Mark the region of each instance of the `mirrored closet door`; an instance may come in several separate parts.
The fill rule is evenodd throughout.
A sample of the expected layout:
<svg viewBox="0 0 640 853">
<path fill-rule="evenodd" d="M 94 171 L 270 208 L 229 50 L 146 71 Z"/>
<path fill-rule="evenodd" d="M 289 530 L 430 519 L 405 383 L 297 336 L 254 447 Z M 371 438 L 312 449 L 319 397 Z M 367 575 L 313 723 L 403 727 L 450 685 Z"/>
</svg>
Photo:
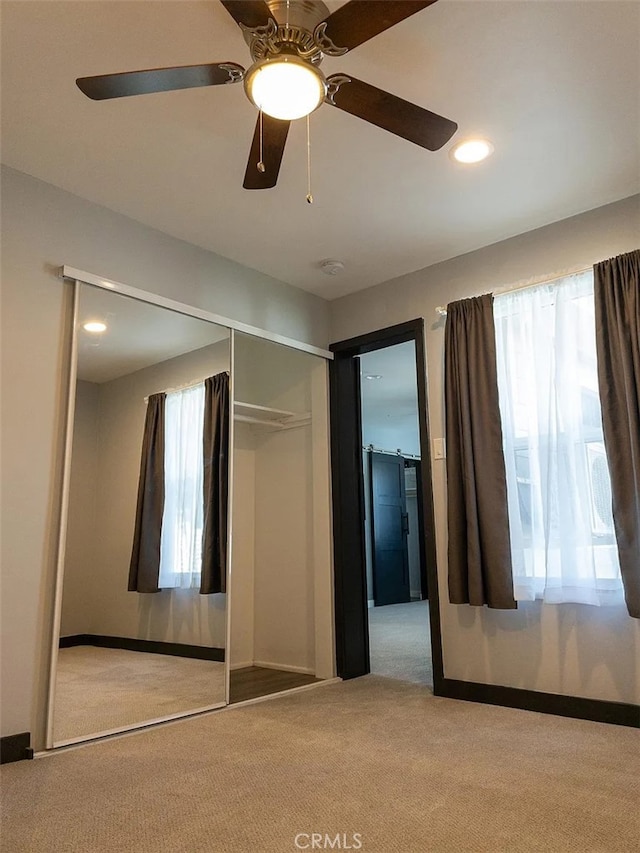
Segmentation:
<svg viewBox="0 0 640 853">
<path fill-rule="evenodd" d="M 334 676 L 333 648 L 327 392 L 327 366 L 324 358 L 234 331 L 233 390 L 234 435 L 233 450 L 233 499 L 230 585 L 229 700 L 232 704 L 310 684 Z"/>
<path fill-rule="evenodd" d="M 226 510 L 218 481 L 228 476 L 223 410 L 229 411 L 228 389 L 230 362 L 230 333 L 228 328 L 96 287 L 77 284 L 75 336 L 77 367 L 68 440 L 67 482 L 68 510 L 60 562 L 63 571 L 58 643 L 51 692 L 49 745 L 58 746 L 222 705 L 226 700 L 225 650 L 226 640 Z"/>
</svg>

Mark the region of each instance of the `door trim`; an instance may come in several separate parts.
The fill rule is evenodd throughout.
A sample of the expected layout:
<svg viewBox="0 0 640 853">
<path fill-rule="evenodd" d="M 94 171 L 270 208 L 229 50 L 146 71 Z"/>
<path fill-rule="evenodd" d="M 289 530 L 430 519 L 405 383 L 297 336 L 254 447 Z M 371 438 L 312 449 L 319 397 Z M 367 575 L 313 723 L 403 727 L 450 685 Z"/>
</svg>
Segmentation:
<svg viewBox="0 0 640 853">
<path fill-rule="evenodd" d="M 440 695 L 443 678 L 443 665 L 431 469 L 424 333 L 424 318 L 413 320 L 329 345 L 335 359 L 329 364 L 330 376 L 331 457 L 333 486 L 334 553 L 337 672 L 340 677 L 347 679 L 365 675 L 370 671 L 364 533 L 364 493 L 358 356 L 412 340 L 415 344 L 419 428 L 421 450 L 422 484 L 421 494 L 424 519 L 424 547 L 429 599 L 431 646 L 435 695 Z"/>
</svg>

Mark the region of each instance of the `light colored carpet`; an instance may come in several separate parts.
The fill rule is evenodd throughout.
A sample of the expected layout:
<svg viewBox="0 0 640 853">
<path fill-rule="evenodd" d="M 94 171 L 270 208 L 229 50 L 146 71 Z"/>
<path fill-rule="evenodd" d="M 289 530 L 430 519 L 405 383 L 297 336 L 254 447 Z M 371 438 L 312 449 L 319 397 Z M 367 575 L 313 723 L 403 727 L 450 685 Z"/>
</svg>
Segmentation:
<svg viewBox="0 0 640 853">
<path fill-rule="evenodd" d="M 54 742 L 60 742 L 69 739 L 93 734 L 177 713 L 182 713 L 223 702 L 225 697 L 224 663 L 172 656 L 86 646 L 59 649 L 56 684 L 54 724 Z"/>
<path fill-rule="evenodd" d="M 369 608 L 370 663 L 372 673 L 432 687 L 433 681 L 429 627 L 428 600 L 408 603 Z"/>
<path fill-rule="evenodd" d="M 3 793 L 2 846 L 7 853 L 294 853 L 297 833 L 362 834 L 362 853 L 622 853 L 638 850 L 640 775 L 637 730 L 432 697 L 423 687 L 372 675 L 248 706 L 241 706 L 43 759 L 4 765 L 0 772 Z"/>
</svg>

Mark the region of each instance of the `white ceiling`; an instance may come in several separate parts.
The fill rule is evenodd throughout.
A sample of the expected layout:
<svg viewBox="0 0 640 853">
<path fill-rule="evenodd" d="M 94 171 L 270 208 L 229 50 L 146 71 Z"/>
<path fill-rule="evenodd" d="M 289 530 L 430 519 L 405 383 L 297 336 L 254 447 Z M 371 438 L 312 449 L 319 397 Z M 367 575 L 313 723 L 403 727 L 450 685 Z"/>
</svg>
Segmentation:
<svg viewBox="0 0 640 853">
<path fill-rule="evenodd" d="M 306 204 L 305 121 L 292 125 L 277 188 L 263 192 L 241 189 L 256 114 L 239 84 L 99 102 L 88 101 L 75 87 L 75 77 L 146 68 L 217 61 L 250 62 L 241 32 L 217 0 L 40 2 L 2 0 L 2 158 L 4 163 L 171 234 L 327 298 L 337 297 L 640 191 L 640 2 L 570 0 L 441 0 L 341 58 L 325 60 L 324 73 L 344 71 L 459 122 L 457 140 L 476 133 L 488 136 L 497 148 L 492 158 L 478 167 L 454 165 L 447 147 L 433 154 L 325 104 L 311 118 L 314 205 Z M 331 256 L 347 265 L 341 276 L 328 277 L 319 271 L 319 261 Z"/>
</svg>

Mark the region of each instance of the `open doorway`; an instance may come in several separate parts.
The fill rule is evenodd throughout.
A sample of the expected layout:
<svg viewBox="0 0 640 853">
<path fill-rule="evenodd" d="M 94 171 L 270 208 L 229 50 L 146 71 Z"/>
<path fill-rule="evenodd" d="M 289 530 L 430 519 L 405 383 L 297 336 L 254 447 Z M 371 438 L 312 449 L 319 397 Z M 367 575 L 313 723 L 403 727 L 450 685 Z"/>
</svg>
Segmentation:
<svg viewBox="0 0 640 853">
<path fill-rule="evenodd" d="M 360 400 L 363 462 L 364 520 L 370 671 L 375 674 L 432 686 L 431 655 L 429 632 L 428 593 L 421 486 L 421 448 L 419 424 L 415 341 L 411 340 L 365 353 L 359 357 L 361 386 Z"/>
<path fill-rule="evenodd" d="M 435 694 L 443 677 L 428 430 L 423 319 L 419 319 L 331 345 L 335 357 L 330 367 L 337 668 L 340 676 L 348 679 L 373 672 L 433 686 Z M 389 378 L 385 386 L 385 370 Z"/>
</svg>

